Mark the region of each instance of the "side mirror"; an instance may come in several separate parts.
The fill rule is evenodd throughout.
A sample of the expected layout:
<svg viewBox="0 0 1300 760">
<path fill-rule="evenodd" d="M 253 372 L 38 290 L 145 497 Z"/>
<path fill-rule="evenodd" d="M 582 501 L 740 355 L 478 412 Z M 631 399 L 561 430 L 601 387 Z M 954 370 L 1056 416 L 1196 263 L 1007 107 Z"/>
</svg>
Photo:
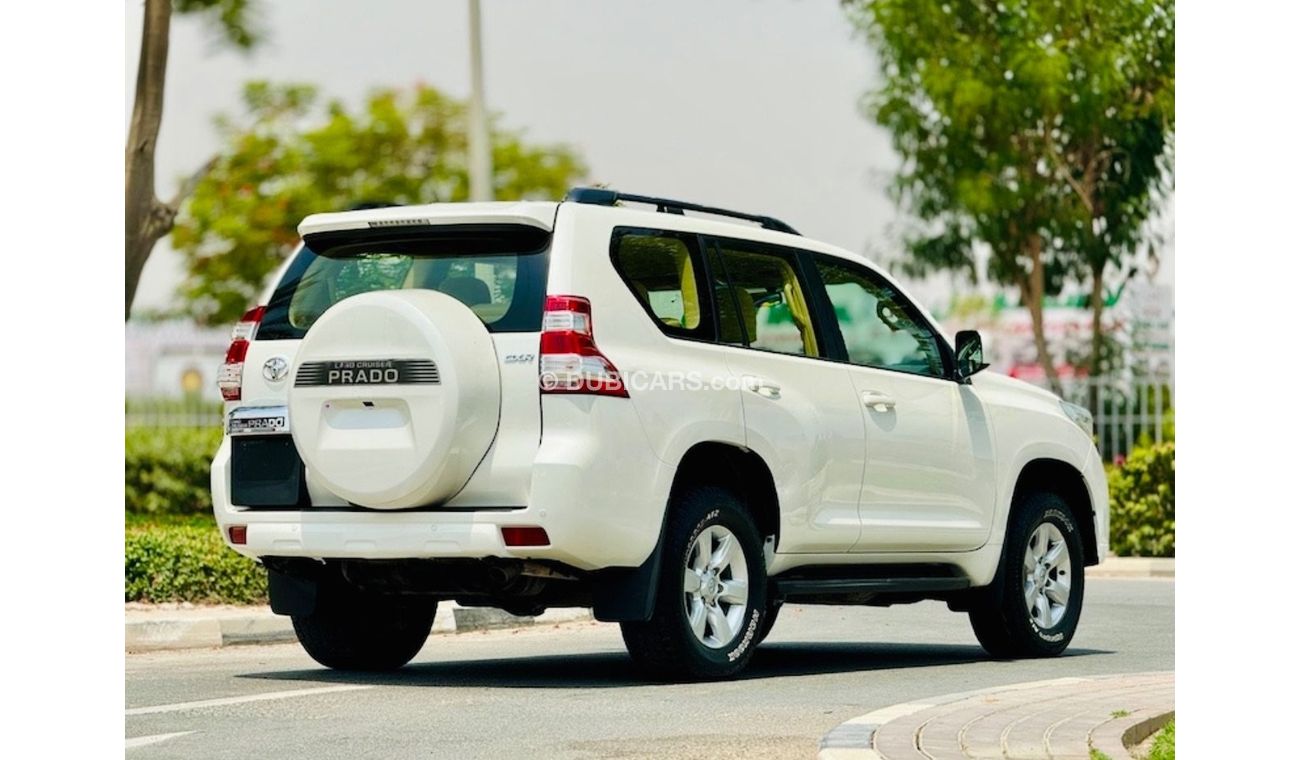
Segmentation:
<svg viewBox="0 0 1300 760">
<path fill-rule="evenodd" d="M 961 382 L 967 382 L 969 378 L 989 366 L 983 359 L 982 339 L 976 330 L 962 330 L 956 334 L 956 377 Z"/>
</svg>

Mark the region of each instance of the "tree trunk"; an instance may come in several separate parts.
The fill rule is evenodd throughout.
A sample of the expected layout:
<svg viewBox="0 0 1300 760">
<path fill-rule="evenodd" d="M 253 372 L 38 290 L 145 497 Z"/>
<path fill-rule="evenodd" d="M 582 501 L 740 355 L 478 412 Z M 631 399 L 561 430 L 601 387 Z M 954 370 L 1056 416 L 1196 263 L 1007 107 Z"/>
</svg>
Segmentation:
<svg viewBox="0 0 1300 760">
<path fill-rule="evenodd" d="M 1031 261 L 1031 269 L 1027 277 L 1022 279 L 1020 288 L 1022 300 L 1030 312 L 1033 334 L 1039 362 L 1044 371 L 1051 390 L 1058 395 L 1062 395 L 1063 389 L 1045 337 L 1043 306 L 1045 291 L 1045 270 L 1042 259 L 1042 237 L 1035 233 L 1027 240 L 1026 249 Z"/>
<path fill-rule="evenodd" d="M 170 0 L 146 0 L 141 49 L 132 117 L 126 150 L 125 231 L 125 317 L 129 318 L 142 270 L 157 241 L 171 230 L 176 209 L 158 200 L 155 188 L 155 152 L 162 114 L 165 76 L 169 41 L 169 28 L 172 9 Z"/>
<path fill-rule="evenodd" d="M 1092 287 L 1091 292 L 1091 346 L 1088 370 L 1090 392 L 1088 399 L 1089 408 L 1096 419 L 1100 414 L 1099 388 L 1096 380 L 1102 373 L 1102 356 L 1104 345 L 1104 338 L 1102 322 L 1105 305 L 1104 282 L 1105 260 L 1091 264 Z"/>
</svg>

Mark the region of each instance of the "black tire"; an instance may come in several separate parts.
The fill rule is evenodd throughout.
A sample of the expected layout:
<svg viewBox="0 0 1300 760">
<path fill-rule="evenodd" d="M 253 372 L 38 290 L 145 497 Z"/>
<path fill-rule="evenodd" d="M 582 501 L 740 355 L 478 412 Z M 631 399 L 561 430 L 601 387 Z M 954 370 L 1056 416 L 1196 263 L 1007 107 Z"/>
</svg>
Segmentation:
<svg viewBox="0 0 1300 760">
<path fill-rule="evenodd" d="M 651 679 L 671 681 L 717 679 L 733 676 L 746 666 L 759 640 L 767 610 L 765 560 L 760 537 L 741 501 L 729 490 L 715 486 L 691 486 L 681 490 L 672 501 L 662 547 L 663 556 L 652 619 L 644 622 L 625 622 L 621 624 L 623 639 L 632 658 Z M 718 525 L 731 533 L 743 555 L 748 585 L 744 611 L 737 613 L 738 625 L 731 627 L 732 637 L 724 643 L 711 622 L 706 624 L 722 646 L 710 646 L 693 632 L 687 610 L 688 598 L 683 585 L 692 562 L 696 541 L 703 532 Z M 728 605 L 727 618 L 733 617 Z"/>
<path fill-rule="evenodd" d="M 311 616 L 292 616 L 293 627 L 302 646 L 315 661 L 327 667 L 340 670 L 387 671 L 401 668 L 418 653 L 429 636 L 437 606 L 435 601 L 417 598 L 389 597 L 354 593 L 330 599 L 323 599 Z"/>
<path fill-rule="evenodd" d="M 758 637 L 757 643 L 761 644 L 769 635 L 779 615 L 783 603 L 778 601 L 771 601 L 769 600 L 763 624 Z"/>
<path fill-rule="evenodd" d="M 1079 620 L 1084 592 L 1084 553 L 1080 531 L 1068 506 L 1060 496 L 1048 492 L 1037 492 L 1026 495 L 1014 508 L 1009 520 L 1004 552 L 997 575 L 990 586 L 976 593 L 969 615 L 974 632 L 982 647 L 994 658 L 1003 659 L 1057 656 L 1066 649 L 1075 633 Z M 1057 570 L 1046 570 L 1041 579 L 1026 570 L 1025 553 L 1034 534 L 1043 525 L 1053 526 L 1060 534 L 1069 553 L 1069 561 Z M 1068 599 L 1059 620 L 1053 623 L 1041 610 L 1031 611 L 1027 596 L 1026 582 L 1051 584 L 1059 582 L 1059 576 L 1068 577 Z"/>
</svg>

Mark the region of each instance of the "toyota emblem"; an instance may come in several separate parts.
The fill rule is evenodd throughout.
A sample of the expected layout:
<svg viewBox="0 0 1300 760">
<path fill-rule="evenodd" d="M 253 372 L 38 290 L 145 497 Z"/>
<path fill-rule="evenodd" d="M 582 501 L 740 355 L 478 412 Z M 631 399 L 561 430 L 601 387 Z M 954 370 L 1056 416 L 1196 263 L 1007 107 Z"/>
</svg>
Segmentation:
<svg viewBox="0 0 1300 760">
<path fill-rule="evenodd" d="M 283 357 L 277 356 L 269 359 L 265 362 L 263 369 L 263 375 L 266 380 L 273 382 L 278 382 L 284 380 L 288 373 L 288 361 Z"/>
</svg>

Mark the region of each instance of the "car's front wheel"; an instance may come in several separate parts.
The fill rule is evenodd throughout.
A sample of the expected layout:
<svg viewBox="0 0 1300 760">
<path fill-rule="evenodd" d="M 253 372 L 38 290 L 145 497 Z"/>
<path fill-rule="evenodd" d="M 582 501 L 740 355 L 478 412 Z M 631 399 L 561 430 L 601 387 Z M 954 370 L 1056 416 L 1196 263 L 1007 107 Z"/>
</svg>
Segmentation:
<svg viewBox="0 0 1300 760">
<path fill-rule="evenodd" d="M 633 659 L 654 677 L 672 680 L 723 678 L 739 672 L 748 662 L 764 628 L 767 584 L 765 562 L 758 532 L 740 500 L 728 489 L 714 486 L 697 486 L 684 489 L 674 500 L 664 538 L 663 558 L 653 615 L 650 621 L 622 623 L 624 641 Z"/>
<path fill-rule="evenodd" d="M 319 663 L 333 669 L 373 671 L 393 670 L 403 666 L 417 654 L 429 636 L 437 606 L 435 601 L 412 597 L 399 597 L 357 593 L 323 599 L 313 614 L 292 617 L 293 626 L 301 644 L 310 656 Z"/>
<path fill-rule="evenodd" d="M 779 601 L 769 600 L 767 606 L 765 619 L 758 638 L 758 643 L 765 641 L 773 628 L 784 602 Z"/>
<path fill-rule="evenodd" d="M 1031 493 L 1019 503 L 1010 518 L 1002 563 L 993 584 L 977 594 L 969 614 L 976 637 L 987 652 L 997 658 L 1040 657 L 1059 655 L 1069 644 L 1078 626 L 1084 591 L 1084 557 L 1079 528 L 1069 507 L 1058 495 L 1048 492 Z"/>
</svg>

